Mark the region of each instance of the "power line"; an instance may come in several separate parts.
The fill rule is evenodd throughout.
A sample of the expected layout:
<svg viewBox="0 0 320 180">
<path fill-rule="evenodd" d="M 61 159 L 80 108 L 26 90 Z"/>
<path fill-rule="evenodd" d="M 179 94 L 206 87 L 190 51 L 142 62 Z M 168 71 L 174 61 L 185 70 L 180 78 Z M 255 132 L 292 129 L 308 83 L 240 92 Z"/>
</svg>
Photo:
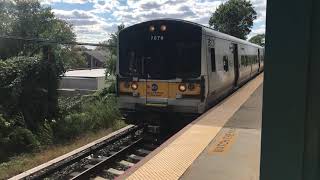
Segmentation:
<svg viewBox="0 0 320 180">
<path fill-rule="evenodd" d="M 42 43 L 49 44 L 54 44 L 71 45 L 82 45 L 93 46 L 110 47 L 117 47 L 115 46 L 103 44 L 91 43 L 82 42 L 68 41 L 56 41 L 44 39 L 36 38 L 26 38 L 15 36 L 0 36 L 0 40 L 1 39 L 18 40 L 30 42 Z"/>
</svg>

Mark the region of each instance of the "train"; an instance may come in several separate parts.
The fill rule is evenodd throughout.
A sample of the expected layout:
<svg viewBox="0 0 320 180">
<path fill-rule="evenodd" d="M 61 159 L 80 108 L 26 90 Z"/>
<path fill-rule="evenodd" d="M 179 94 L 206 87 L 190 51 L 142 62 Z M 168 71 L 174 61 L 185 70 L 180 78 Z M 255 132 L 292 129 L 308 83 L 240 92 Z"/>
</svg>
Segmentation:
<svg viewBox="0 0 320 180">
<path fill-rule="evenodd" d="M 129 117 L 134 117 L 145 112 L 167 112 L 187 114 L 200 114 L 204 112 L 221 99 L 229 94 L 263 71 L 264 65 L 264 48 L 260 46 L 232 36 L 216 31 L 209 27 L 188 21 L 176 19 L 157 19 L 136 24 L 125 28 L 119 32 L 118 41 L 118 55 L 116 71 L 116 89 L 119 107 L 122 113 Z"/>
</svg>

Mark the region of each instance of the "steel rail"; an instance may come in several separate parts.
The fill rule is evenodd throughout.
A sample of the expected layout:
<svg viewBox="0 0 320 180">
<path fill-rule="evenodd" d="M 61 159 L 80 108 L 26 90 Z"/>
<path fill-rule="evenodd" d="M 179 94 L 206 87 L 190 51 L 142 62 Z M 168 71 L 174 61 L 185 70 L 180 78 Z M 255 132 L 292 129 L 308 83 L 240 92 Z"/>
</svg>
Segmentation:
<svg viewBox="0 0 320 180">
<path fill-rule="evenodd" d="M 143 138 L 139 138 L 131 143 L 131 144 L 123 148 L 114 154 L 108 157 L 102 161 L 94 165 L 91 168 L 87 169 L 71 179 L 71 180 L 88 179 L 93 175 L 95 175 L 100 172 L 107 166 L 109 166 L 115 163 L 115 161 L 123 156 L 125 156 L 127 152 L 129 152 L 138 146 L 143 140 Z"/>
</svg>

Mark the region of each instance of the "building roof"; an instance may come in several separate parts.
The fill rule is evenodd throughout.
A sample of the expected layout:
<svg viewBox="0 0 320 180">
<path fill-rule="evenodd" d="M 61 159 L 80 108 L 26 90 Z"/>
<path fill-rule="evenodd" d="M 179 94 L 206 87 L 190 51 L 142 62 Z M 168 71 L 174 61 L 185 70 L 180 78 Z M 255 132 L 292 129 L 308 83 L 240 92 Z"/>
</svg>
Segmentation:
<svg viewBox="0 0 320 180">
<path fill-rule="evenodd" d="M 100 62 L 104 62 L 109 53 L 107 51 L 103 50 L 92 50 L 90 51 L 84 51 L 84 53 L 94 57 L 96 59 L 100 61 Z"/>
<path fill-rule="evenodd" d="M 80 70 L 74 70 L 68 71 L 65 73 L 63 77 L 91 77 L 89 78 L 104 77 L 105 75 L 105 73 L 106 69 L 104 68 L 102 69 L 96 69 Z"/>
</svg>

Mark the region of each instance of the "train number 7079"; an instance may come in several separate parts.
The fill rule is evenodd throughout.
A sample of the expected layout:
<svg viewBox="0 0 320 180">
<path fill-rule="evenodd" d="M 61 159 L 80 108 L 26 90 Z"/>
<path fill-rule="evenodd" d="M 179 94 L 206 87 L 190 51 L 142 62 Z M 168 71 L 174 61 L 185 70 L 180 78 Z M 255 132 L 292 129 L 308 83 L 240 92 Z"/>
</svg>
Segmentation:
<svg viewBox="0 0 320 180">
<path fill-rule="evenodd" d="M 156 36 L 152 35 L 151 38 L 151 40 L 164 40 L 164 37 L 162 36 Z"/>
</svg>

